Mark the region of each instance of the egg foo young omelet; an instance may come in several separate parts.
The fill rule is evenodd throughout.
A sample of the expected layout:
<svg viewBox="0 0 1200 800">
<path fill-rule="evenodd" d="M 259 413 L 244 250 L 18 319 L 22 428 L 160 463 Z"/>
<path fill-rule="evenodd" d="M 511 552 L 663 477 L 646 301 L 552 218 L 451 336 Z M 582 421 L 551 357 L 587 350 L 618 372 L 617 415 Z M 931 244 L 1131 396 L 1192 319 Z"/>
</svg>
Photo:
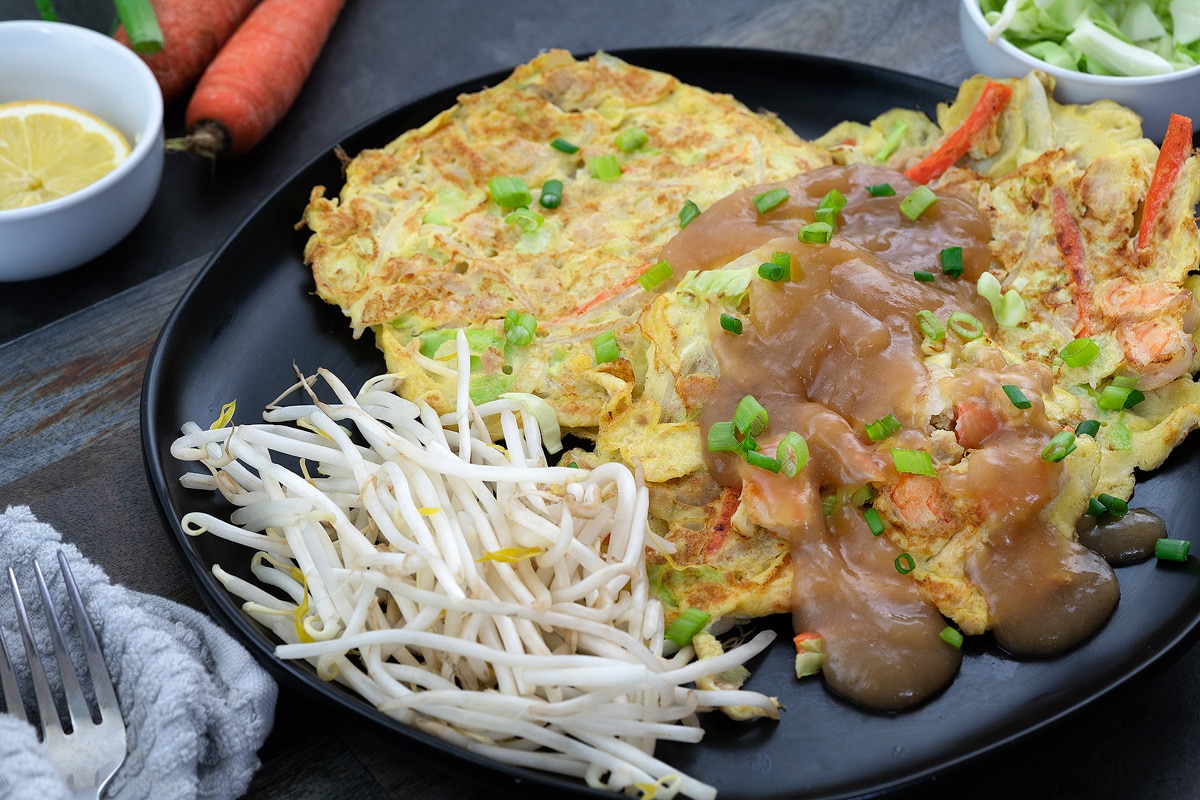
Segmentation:
<svg viewBox="0 0 1200 800">
<path fill-rule="evenodd" d="M 1194 334 L 1198 311 L 1188 281 L 1200 255 L 1192 210 L 1200 196 L 1200 164 L 1189 155 L 1149 224 L 1143 209 L 1159 156 L 1131 111 L 1109 102 L 1080 107 L 1055 103 L 1052 79 L 969 80 L 933 120 L 907 109 L 838 126 L 816 142 L 802 142 L 775 118 L 602 54 L 584 62 L 551 51 L 386 146 L 357 155 L 338 199 L 316 187 L 304 218 L 313 233 L 306 251 L 321 298 L 344 309 L 355 335 L 371 330 L 404 394 L 444 410 L 453 404 L 453 373 L 442 364 L 453 329 L 466 328 L 473 350 L 472 400 L 512 393 L 551 408 L 565 430 L 588 442 L 561 455 L 563 463 L 624 462 L 639 468 L 651 491 L 650 526 L 671 548 L 648 556 L 650 577 L 672 616 L 694 607 L 713 615 L 712 625 L 788 612 L 806 649 L 821 653 L 825 682 L 840 695 L 872 708 L 895 710 L 920 702 L 951 680 L 962 658 L 952 635 L 989 633 L 1016 655 L 1044 655 L 1072 647 L 1101 627 L 1118 601 L 1117 577 L 1106 561 L 1077 542 L 1077 527 L 1095 519 L 1095 498 L 1130 499 L 1136 469 L 1153 469 L 1195 425 L 1200 407 Z M 933 176 L 923 172 L 931 157 L 970 128 L 971 141 Z M 520 178 L 528 193 L 522 209 L 494 179 Z M 547 181 L 561 181 L 557 206 L 538 203 Z M 978 108 L 1001 89 L 1004 99 L 980 125 Z M 523 314 L 525 337 L 505 335 Z M 910 197 L 931 190 L 915 211 Z"/>
</svg>

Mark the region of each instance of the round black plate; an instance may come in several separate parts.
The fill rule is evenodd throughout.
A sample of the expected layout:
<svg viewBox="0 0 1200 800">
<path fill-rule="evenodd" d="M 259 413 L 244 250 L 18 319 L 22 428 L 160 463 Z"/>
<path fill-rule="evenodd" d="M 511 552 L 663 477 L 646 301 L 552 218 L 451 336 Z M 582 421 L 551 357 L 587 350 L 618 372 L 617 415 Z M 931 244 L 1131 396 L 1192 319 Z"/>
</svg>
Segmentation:
<svg viewBox="0 0 1200 800">
<path fill-rule="evenodd" d="M 463 777 L 486 780 L 491 790 L 537 787 L 557 793 L 604 796 L 578 783 L 484 761 L 387 718 L 341 687 L 322 682 L 306 664 L 284 663 L 273 657 L 273 638 L 246 617 L 210 575 L 211 564 L 245 575 L 249 551 L 214 537 L 189 538 L 177 522 L 189 510 L 223 511 L 211 496 L 179 488 L 182 466 L 171 458 L 168 447 L 185 421 L 212 422 L 225 401 L 238 400 L 238 420 L 257 421 L 260 410 L 294 380 L 293 363 L 307 374 L 325 366 L 353 386 L 384 368 L 369 336 L 354 342 L 342 313 L 312 296 L 312 278 L 301 257 L 306 234 L 294 230 L 313 185 L 323 184 L 335 195 L 341 184 L 338 161 L 331 149 L 312 160 L 256 210 L 210 260 L 167 321 L 148 363 L 141 412 L 143 448 L 150 480 L 172 540 L 213 616 L 236 636 L 286 685 L 357 717 L 374 733 L 393 739 L 398 754 L 419 754 Z M 739 724 L 711 714 L 703 744 L 662 746 L 658 753 L 671 763 L 718 788 L 721 798 L 833 798 L 896 793 L 1023 737 L 1085 705 L 1145 669 L 1190 636 L 1200 620 L 1200 573 L 1194 558 L 1186 565 L 1164 567 L 1149 563 L 1119 570 L 1123 597 L 1110 623 L 1083 647 L 1059 658 L 1021 662 L 1004 657 L 984 639 L 969 642 L 960 676 L 943 694 L 915 710 L 893 716 L 868 713 L 832 697 L 817 678 L 797 682 L 786 619 L 765 620 L 783 634 L 773 647 L 753 664 L 750 687 L 778 697 L 787 706 L 782 721 Z M 878 68 L 800 55 L 733 49 L 688 48 L 618 52 L 633 64 L 671 72 L 688 83 L 734 95 L 750 107 L 775 112 L 802 136 L 815 137 L 843 119 L 868 120 L 894 106 L 914 107 L 932 115 L 938 102 L 953 99 L 953 88 Z M 1175 536 L 1195 535 L 1200 477 L 1194 442 L 1185 444 L 1162 469 L 1139 484 L 1137 503 L 1165 516 Z M 507 76 L 499 73 L 443 91 L 387 113 L 346 136 L 340 143 L 348 153 L 381 145 L 453 104 L 458 93 L 493 85 Z"/>
</svg>

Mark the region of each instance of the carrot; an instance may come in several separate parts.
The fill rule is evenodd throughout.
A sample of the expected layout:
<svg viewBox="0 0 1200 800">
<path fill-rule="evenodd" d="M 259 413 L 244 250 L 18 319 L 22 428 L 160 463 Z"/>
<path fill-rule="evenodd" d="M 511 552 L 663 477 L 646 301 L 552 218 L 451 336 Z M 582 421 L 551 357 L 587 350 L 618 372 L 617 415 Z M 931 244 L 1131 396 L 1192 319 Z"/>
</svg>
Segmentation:
<svg viewBox="0 0 1200 800">
<path fill-rule="evenodd" d="M 1144 205 L 1141 223 L 1138 230 L 1137 249 L 1145 248 L 1149 242 L 1159 216 L 1173 191 L 1184 163 L 1192 151 L 1192 120 L 1186 116 L 1171 114 Z"/>
<path fill-rule="evenodd" d="M 150 0 L 163 33 L 164 48 L 157 53 L 143 57 L 158 81 L 165 104 L 170 104 L 192 87 L 220 49 L 250 12 L 258 0 L 206 0 L 200 3 L 193 0 Z M 121 25 L 114 34 L 115 39 L 133 48 L 125 28 Z"/>
<path fill-rule="evenodd" d="M 233 158 L 248 152 L 270 132 L 290 108 L 311 71 L 346 0 L 262 0 L 218 54 L 202 75 L 188 105 L 185 118 L 189 132 L 182 142 L 172 142 L 171 149 L 183 149 L 210 158 Z"/>
<path fill-rule="evenodd" d="M 1075 336 L 1082 336 L 1090 333 L 1092 325 L 1091 312 L 1091 298 L 1094 286 L 1086 262 L 1084 243 L 1082 233 L 1071 212 L 1068 199 L 1060 187 L 1055 187 L 1052 192 L 1052 221 L 1056 244 L 1063 257 L 1074 292 L 1076 311 Z"/>
<path fill-rule="evenodd" d="M 906 176 L 919 183 L 925 184 L 942 174 L 964 156 L 981 137 L 990 131 L 1007 105 L 1012 95 L 1012 88 L 990 80 L 985 86 L 977 103 L 962 124 L 948 135 L 936 149 L 922 160 L 905 171 Z"/>
</svg>

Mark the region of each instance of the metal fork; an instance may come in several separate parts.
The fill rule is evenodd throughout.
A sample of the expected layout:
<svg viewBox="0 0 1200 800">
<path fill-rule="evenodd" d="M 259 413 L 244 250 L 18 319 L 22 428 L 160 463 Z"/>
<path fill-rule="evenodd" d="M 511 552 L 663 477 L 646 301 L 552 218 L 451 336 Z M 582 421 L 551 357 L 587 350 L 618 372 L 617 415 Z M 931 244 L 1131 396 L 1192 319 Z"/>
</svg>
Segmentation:
<svg viewBox="0 0 1200 800">
<path fill-rule="evenodd" d="M 69 729 L 64 727 L 41 656 L 35 645 L 32 627 L 12 567 L 7 568 L 9 583 L 29 665 L 40 722 L 41 740 L 50 758 L 61 772 L 68 787 L 78 799 L 99 800 L 105 787 L 124 760 L 126 752 L 126 730 L 112 681 L 65 555 L 59 550 L 58 558 L 86 661 L 97 713 L 93 712 L 71 661 L 64 636 L 40 566 L 35 559 L 34 571 L 62 683 L 70 724 Z M 8 653 L 0 636 L 0 681 L 7 712 L 28 720 Z"/>
</svg>

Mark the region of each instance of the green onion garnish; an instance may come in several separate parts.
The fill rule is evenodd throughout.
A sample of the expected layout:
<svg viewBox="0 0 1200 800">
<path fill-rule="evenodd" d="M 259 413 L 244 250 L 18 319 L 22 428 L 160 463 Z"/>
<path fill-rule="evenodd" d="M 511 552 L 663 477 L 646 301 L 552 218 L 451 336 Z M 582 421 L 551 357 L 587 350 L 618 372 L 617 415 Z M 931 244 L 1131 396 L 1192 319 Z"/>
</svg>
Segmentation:
<svg viewBox="0 0 1200 800">
<path fill-rule="evenodd" d="M 884 530 L 884 525 L 878 511 L 872 506 L 864 509 L 863 515 L 869 529 L 873 535 L 878 536 L 882 534 Z"/>
<path fill-rule="evenodd" d="M 930 272 L 922 270 L 914 270 L 913 275 L 914 279 L 920 282 L 931 282 L 935 281 L 935 276 Z"/>
<path fill-rule="evenodd" d="M 781 461 L 783 474 L 789 477 L 795 477 L 807 464 L 809 456 L 809 450 L 805 439 L 798 432 L 790 431 L 781 439 L 776 449 L 776 457 Z"/>
<path fill-rule="evenodd" d="M 1097 499 L 1093 497 L 1089 499 L 1087 513 L 1095 517 L 1099 517 L 1107 513 L 1107 507 Z"/>
<path fill-rule="evenodd" d="M 544 218 L 539 214 L 527 208 L 522 207 L 514 210 L 505 217 L 505 224 L 515 224 L 527 232 L 536 231 L 544 223 Z"/>
<path fill-rule="evenodd" d="M 925 310 L 921 310 L 917 312 L 918 325 L 924 336 L 933 341 L 937 341 L 943 339 L 945 335 L 945 329 L 943 325 L 934 315 L 931 311 Z"/>
<path fill-rule="evenodd" d="M 999 280 L 988 271 L 980 275 L 977 281 L 977 294 L 989 301 L 997 324 L 1006 327 L 1015 327 L 1022 321 L 1026 312 L 1025 302 L 1017 290 L 1011 289 L 1002 293 Z"/>
<path fill-rule="evenodd" d="M 649 141 L 649 137 L 645 130 L 637 127 L 624 129 L 615 137 L 614 142 L 617 148 L 623 152 L 631 152 L 640 148 Z"/>
<path fill-rule="evenodd" d="M 899 119 L 893 124 L 892 128 L 889 132 L 882 147 L 875 155 L 875 161 L 878 163 L 884 163 L 895 152 L 908 128 L 908 124 L 904 119 Z"/>
<path fill-rule="evenodd" d="M 956 278 L 960 277 L 964 271 L 963 248 L 959 246 L 955 246 L 942 249 L 939 255 L 942 273 L 949 277 Z"/>
<path fill-rule="evenodd" d="M 1026 396 L 1019 387 L 1011 384 L 1006 384 L 1001 387 L 1014 406 L 1020 409 L 1028 409 L 1032 407 L 1032 403 Z"/>
<path fill-rule="evenodd" d="M 560 205 L 562 200 L 563 186 L 562 181 L 555 179 L 547 181 L 543 186 L 539 198 L 539 204 L 545 208 L 551 209 L 556 208 Z"/>
<path fill-rule="evenodd" d="M 1107 387 L 1103 389 L 1097 403 L 1100 408 L 1107 410 L 1120 410 L 1126 407 L 1126 403 L 1137 382 L 1137 378 L 1129 376 L 1115 376 Z"/>
<path fill-rule="evenodd" d="M 555 138 L 550 144 L 551 147 L 564 153 L 569 154 L 573 154 L 579 151 L 579 147 L 562 138 Z"/>
<path fill-rule="evenodd" d="M 688 608 L 667 627 L 664 637 L 668 640 L 681 647 L 689 644 L 696 634 L 700 633 L 711 618 L 711 614 L 695 608 Z"/>
<path fill-rule="evenodd" d="M 822 498 L 823 515 L 826 517 L 832 516 L 837 509 L 839 502 L 837 495 L 829 495 Z"/>
<path fill-rule="evenodd" d="M 1169 538 L 1159 538 L 1156 542 L 1154 553 L 1159 560 L 1165 560 L 1182 562 L 1187 560 L 1188 553 L 1190 548 L 1190 541 L 1186 540 Z"/>
<path fill-rule="evenodd" d="M 916 566 L 914 559 L 909 553 L 901 553 L 894 561 L 894 565 L 897 571 L 901 574 L 907 574 L 913 571 Z"/>
<path fill-rule="evenodd" d="M 778 458 L 768 456 L 760 452 L 753 450 L 744 450 L 743 456 L 749 465 L 764 469 L 776 474 L 780 472 L 782 468 L 782 461 Z"/>
<path fill-rule="evenodd" d="M 618 346 L 615 340 L 615 333 L 611 330 L 598 334 L 593 340 L 593 345 L 595 360 L 597 364 L 605 363 L 614 361 L 618 359 L 620 355 Z"/>
<path fill-rule="evenodd" d="M 488 181 L 489 194 L 496 203 L 503 208 L 517 208 L 529 205 L 532 201 L 532 195 L 524 180 L 519 177 L 496 177 Z"/>
<path fill-rule="evenodd" d="M 897 471 L 902 473 L 923 475 L 932 477 L 936 475 L 931 456 L 927 451 L 896 448 L 892 448 L 891 452 L 893 463 Z"/>
<path fill-rule="evenodd" d="M 1071 367 L 1081 367 L 1093 361 L 1100 353 L 1100 346 L 1089 337 L 1078 337 L 1061 349 L 1059 355 L 1066 364 Z"/>
<path fill-rule="evenodd" d="M 734 422 L 727 420 L 721 420 L 713 423 L 708 432 L 707 439 L 708 450 L 712 452 L 739 452 L 743 447 L 736 437 Z"/>
<path fill-rule="evenodd" d="M 832 209 L 836 212 L 841 211 L 847 204 L 847 198 L 838 190 L 834 187 L 826 193 L 818 203 L 817 208 L 822 209 L 828 208 Z"/>
<path fill-rule="evenodd" d="M 947 328 L 965 341 L 972 341 L 981 337 L 984 333 L 983 324 L 980 320 L 967 312 L 955 311 L 950 314 L 947 323 Z"/>
<path fill-rule="evenodd" d="M 1102 493 L 1095 498 L 1104 506 L 1106 512 L 1115 518 L 1121 518 L 1125 516 L 1128 511 L 1128 505 L 1126 501 L 1118 497 L 1106 493 Z"/>
<path fill-rule="evenodd" d="M 537 328 L 537 322 L 535 317 L 527 312 L 518 313 L 515 309 L 511 309 L 506 314 L 504 322 L 505 337 L 507 342 L 515 346 L 524 346 L 532 342 Z"/>
<path fill-rule="evenodd" d="M 619 178 L 622 173 L 621 168 L 614 154 L 606 154 L 591 158 L 586 160 L 587 167 L 592 177 L 602 181 L 610 181 Z"/>
<path fill-rule="evenodd" d="M 738 403 L 733 418 L 734 426 L 738 432 L 750 436 L 757 436 L 766 428 L 769 421 L 768 411 L 751 395 L 746 395 Z"/>
<path fill-rule="evenodd" d="M 831 240 L 833 231 L 833 226 L 826 222 L 814 222 L 804 225 L 800 230 L 798 236 L 799 240 L 809 243 L 820 244 L 826 244 Z"/>
<path fill-rule="evenodd" d="M 1145 400 L 1145 394 L 1136 388 L 1130 390 L 1125 402 L 1122 407 L 1126 409 L 1132 408 L 1144 400 Z"/>
<path fill-rule="evenodd" d="M 141 55 L 149 55 L 162 51 L 164 44 L 164 36 L 150 0 L 115 0 L 115 7 L 121 23 L 125 28 L 133 50 Z"/>
<path fill-rule="evenodd" d="M 1076 427 L 1075 432 L 1077 436 L 1088 436 L 1095 438 L 1100 428 L 1100 422 L 1096 420 L 1082 420 Z"/>
<path fill-rule="evenodd" d="M 892 413 L 866 425 L 866 433 L 871 442 L 876 442 L 881 441 L 889 437 L 900 430 L 902 426 L 899 420 Z"/>
<path fill-rule="evenodd" d="M 938 197 L 926 186 L 920 185 L 905 197 L 900 204 L 900 210 L 908 219 L 915 221 L 919 218 L 931 207 L 937 203 Z"/>
<path fill-rule="evenodd" d="M 1041 453 L 1042 460 L 1049 462 L 1059 462 L 1076 449 L 1076 435 L 1069 431 L 1061 431 L 1053 436 Z"/>
<path fill-rule="evenodd" d="M 720 324 L 723 329 L 732 333 L 741 335 L 743 329 L 743 323 L 741 319 L 727 313 L 722 313 L 720 317 Z"/>
<path fill-rule="evenodd" d="M 701 213 L 700 209 L 695 202 L 691 200 L 687 200 L 681 209 L 678 213 L 680 228 L 686 228 L 689 223 L 697 216 Z"/>
<path fill-rule="evenodd" d="M 764 262 L 758 266 L 758 275 L 763 279 L 775 282 L 783 281 L 790 279 L 790 270 L 785 266 L 771 262 Z"/>
<path fill-rule="evenodd" d="M 961 649 L 964 639 L 963 635 L 960 630 L 952 626 L 946 626 L 939 634 L 939 638 L 956 649 Z"/>
<path fill-rule="evenodd" d="M 895 191 L 889 182 L 880 184 L 870 185 L 866 187 L 869 196 L 874 197 L 878 197 L 895 196 Z"/>
<path fill-rule="evenodd" d="M 778 187 L 753 196 L 753 202 L 757 210 L 758 214 L 763 214 L 775 208 L 784 202 L 789 198 L 788 190 Z"/>
<path fill-rule="evenodd" d="M 672 267 L 665 261 L 661 261 L 646 270 L 638 276 L 638 283 L 647 291 L 651 291 L 669 279 L 672 275 Z"/>
</svg>

